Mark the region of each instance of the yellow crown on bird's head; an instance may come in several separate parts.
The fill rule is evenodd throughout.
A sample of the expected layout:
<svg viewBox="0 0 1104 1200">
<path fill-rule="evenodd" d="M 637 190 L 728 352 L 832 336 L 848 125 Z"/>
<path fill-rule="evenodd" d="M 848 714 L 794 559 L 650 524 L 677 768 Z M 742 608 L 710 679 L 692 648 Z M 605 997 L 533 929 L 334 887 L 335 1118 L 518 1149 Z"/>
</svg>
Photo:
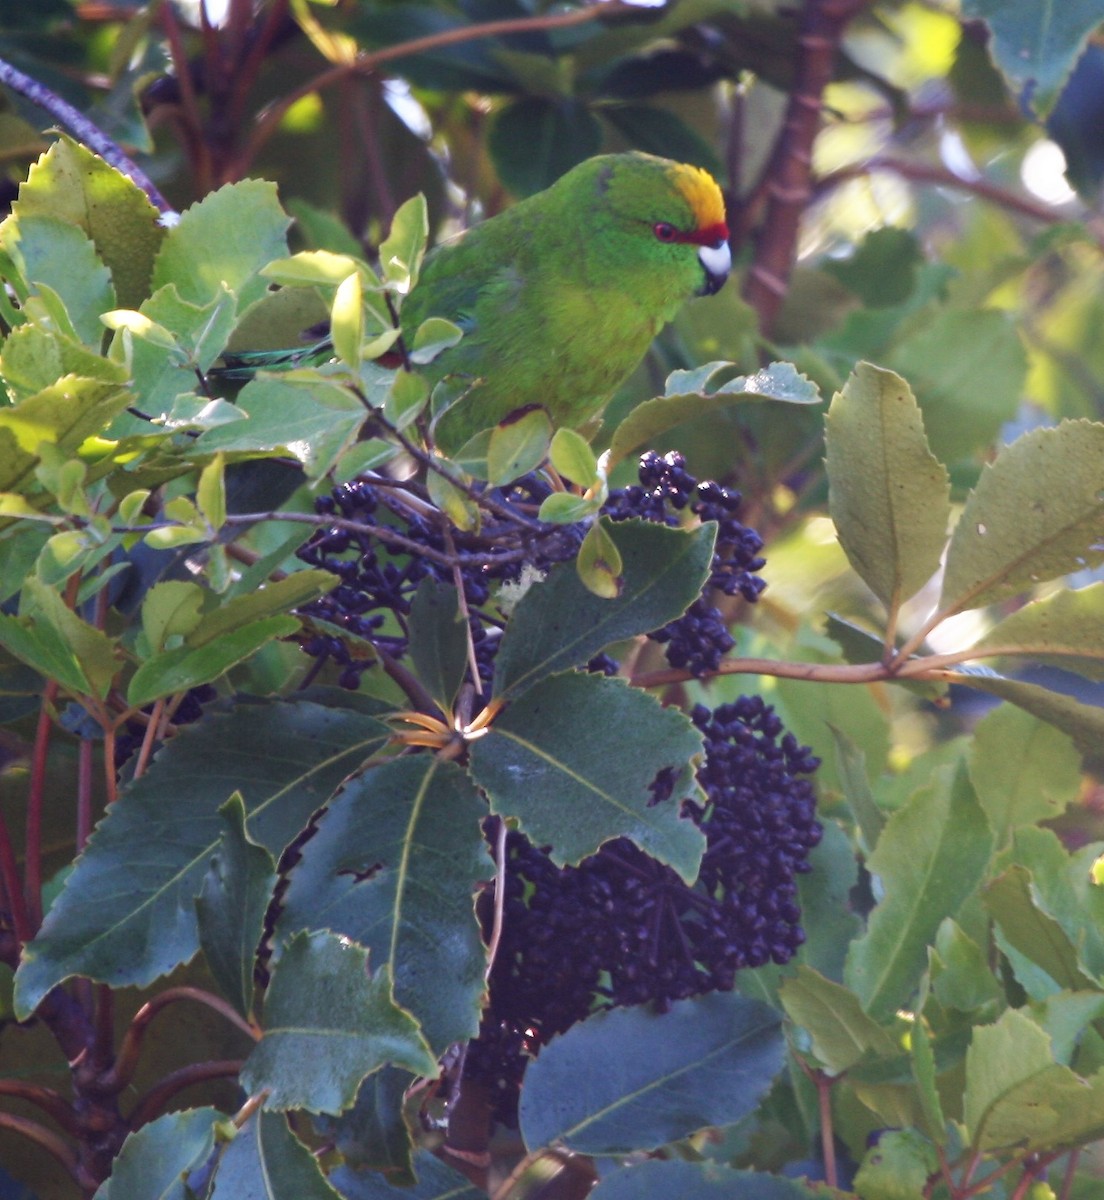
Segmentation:
<svg viewBox="0 0 1104 1200">
<path fill-rule="evenodd" d="M 710 174 L 702 168 L 683 163 L 673 163 L 669 171 L 669 177 L 676 188 L 686 200 L 694 214 L 698 228 L 707 228 L 725 225 L 725 204 L 719 186 Z"/>
</svg>

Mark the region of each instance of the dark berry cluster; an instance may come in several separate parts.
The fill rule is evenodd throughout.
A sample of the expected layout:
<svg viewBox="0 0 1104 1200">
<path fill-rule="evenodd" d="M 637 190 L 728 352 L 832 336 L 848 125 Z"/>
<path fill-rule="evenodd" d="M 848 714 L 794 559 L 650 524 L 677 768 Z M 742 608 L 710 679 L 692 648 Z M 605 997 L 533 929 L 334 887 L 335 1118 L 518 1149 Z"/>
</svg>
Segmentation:
<svg viewBox="0 0 1104 1200">
<path fill-rule="evenodd" d="M 466 1070 L 492 1088 L 500 1119 L 509 1119 L 523 1065 L 509 1060 L 511 1054 L 534 1055 L 543 1042 L 600 1007 L 652 1003 L 662 1009 L 681 998 L 732 988 L 739 969 L 788 961 L 803 942 L 795 877 L 809 869 L 808 856 L 821 838 L 810 777 L 819 761 L 786 732 L 775 712 L 758 697 L 745 697 L 712 711 L 699 705 L 691 716 L 705 737 L 705 755 L 697 777 L 707 799 L 704 804 L 687 803 L 687 813 L 705 833 L 707 847 L 698 881 L 692 887 L 625 838 L 607 844 L 576 868 L 557 869 L 545 853 L 514 831 L 507 836 L 508 861 L 503 929 L 490 979 L 490 1002 L 478 1040 L 470 1047 Z M 659 778 L 654 789 L 657 801 L 669 797 L 674 779 Z M 491 915 L 487 898 L 481 915 L 486 927 Z"/>
<path fill-rule="evenodd" d="M 760 553 L 764 542 L 755 530 L 745 527 L 736 517 L 742 501 L 740 493 L 711 481 L 698 482 L 686 469 L 683 457 L 675 451 L 662 456 L 650 451 L 640 458 L 639 484 L 612 493 L 605 510 L 615 521 L 636 516 L 673 525 L 678 524 L 677 512 L 687 509 L 702 521 L 717 521 L 718 531 L 709 581 L 704 592 L 681 617 L 649 635 L 655 641 L 665 644 L 668 663 L 698 676 L 714 671 L 734 644 L 725 616 L 709 597 L 716 591 L 754 603 L 766 585 L 756 573 L 766 564 Z"/>
<path fill-rule="evenodd" d="M 374 658 L 367 646 L 358 651 L 357 641 L 365 642 L 391 656 L 401 658 L 408 644 L 407 621 L 414 592 L 422 579 L 430 574 L 450 584 L 455 580 L 452 568 L 433 558 L 408 552 L 412 544 L 443 556 L 465 546 L 464 536 L 454 533 L 449 547 L 440 527 L 411 507 L 398 504 L 395 492 L 363 480 L 344 484 L 316 502 L 317 511 L 342 521 L 318 533 L 298 553 L 303 561 L 339 576 L 340 585 L 302 611 L 316 623 L 302 647 L 321 664 L 329 659 L 339 667 L 339 684 L 353 689 Z M 766 584 L 755 572 L 763 566 L 761 538 L 736 519 L 741 500 L 739 492 L 691 476 L 680 453 L 647 453 L 639 460 L 639 484 L 612 492 L 602 512 L 614 520 L 638 518 L 677 526 L 682 509 L 718 525 L 718 535 L 708 587 L 683 616 L 648 636 L 665 645 L 669 663 L 699 676 L 715 669 L 734 643 L 722 612 L 708 598 L 716 591 L 754 601 Z M 525 565 L 540 571 L 575 556 L 586 526 L 537 526 L 529 516 L 527 525 L 511 526 L 509 521 L 487 520 L 461 569 L 477 662 L 484 681 L 490 681 L 502 620 L 489 602 L 493 583 L 516 579 Z M 533 515 L 552 487 L 534 474 L 490 494 L 499 507 Z M 617 669 L 610 659 L 602 658 L 591 666 L 611 674 Z"/>
</svg>

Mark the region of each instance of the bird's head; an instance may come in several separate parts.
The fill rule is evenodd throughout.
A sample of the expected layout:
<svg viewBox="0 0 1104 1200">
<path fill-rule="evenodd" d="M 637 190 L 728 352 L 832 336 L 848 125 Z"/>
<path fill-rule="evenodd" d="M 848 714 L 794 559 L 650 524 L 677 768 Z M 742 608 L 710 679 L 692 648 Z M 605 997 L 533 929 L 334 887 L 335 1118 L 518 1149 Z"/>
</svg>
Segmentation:
<svg viewBox="0 0 1104 1200">
<path fill-rule="evenodd" d="M 728 276 L 732 262 L 723 196 L 713 177 L 702 168 L 635 152 L 606 157 L 599 183 L 619 225 L 641 245 L 651 242 L 652 250 L 683 271 L 694 270 L 687 252 L 695 249 L 699 284 L 691 290 L 702 296 L 718 292 Z"/>
</svg>

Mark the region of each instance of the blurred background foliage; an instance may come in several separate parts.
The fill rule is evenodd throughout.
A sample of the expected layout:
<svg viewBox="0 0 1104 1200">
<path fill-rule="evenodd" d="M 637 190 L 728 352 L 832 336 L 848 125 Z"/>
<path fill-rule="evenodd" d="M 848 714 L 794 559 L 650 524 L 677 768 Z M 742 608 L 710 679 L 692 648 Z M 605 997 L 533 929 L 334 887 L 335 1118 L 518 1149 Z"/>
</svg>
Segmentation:
<svg viewBox="0 0 1104 1200">
<path fill-rule="evenodd" d="M 686 309 L 608 411 L 607 430 L 637 401 L 657 393 L 668 371 L 725 358 L 749 373 L 773 357 L 792 360 L 831 397 L 860 358 L 900 371 L 917 394 L 933 450 L 948 466 L 960 501 L 999 446 L 1034 426 L 1104 414 L 1101 182 L 1104 178 L 1104 46 L 1094 42 L 1104 5 L 1069 5 L 1051 42 L 1041 40 L 1038 0 L 931 2 L 899 0 L 675 0 L 654 6 L 609 0 L 585 7 L 516 0 L 241 0 L 143 4 L 109 0 L 0 0 L 0 57 L 70 103 L 134 157 L 178 210 L 224 184 L 251 176 L 274 180 L 295 223 L 294 246 L 373 255 L 400 203 L 418 191 L 428 198 L 433 238 L 444 237 L 543 187 L 588 155 L 634 147 L 708 167 L 726 192 L 738 271 L 721 296 Z M 735 652 L 824 662 L 838 652 L 806 614 L 838 609 L 879 618 L 876 602 L 848 567 L 825 512 L 822 408 L 778 405 L 727 409 L 681 427 L 674 440 L 696 477 L 733 481 L 746 496 L 742 519 L 767 541 L 769 587 Z M 826 814 L 843 792 L 828 722 L 861 748 L 884 809 L 903 800 L 983 710 L 976 692 L 939 707 L 901 689 L 818 686 L 731 676 L 708 686 L 711 705 L 752 689 L 768 695 L 797 737 L 826 758 L 819 782 Z M 0 206 L 8 207 L 32 162 L 49 142 L 49 115 L 31 99 L 11 89 L 0 94 Z M 1104 837 L 1104 790 L 1086 776 L 1076 808 L 1057 822 L 1072 845 Z M 973 642 L 998 613 L 980 609 L 944 622 L 929 648 L 937 653 Z M 1101 685 L 1038 666 L 1021 676 L 1099 705 Z M 934 597 L 925 591 L 908 604 L 900 633 L 919 626 Z M 294 341 L 298 310 L 279 333 Z"/>
</svg>

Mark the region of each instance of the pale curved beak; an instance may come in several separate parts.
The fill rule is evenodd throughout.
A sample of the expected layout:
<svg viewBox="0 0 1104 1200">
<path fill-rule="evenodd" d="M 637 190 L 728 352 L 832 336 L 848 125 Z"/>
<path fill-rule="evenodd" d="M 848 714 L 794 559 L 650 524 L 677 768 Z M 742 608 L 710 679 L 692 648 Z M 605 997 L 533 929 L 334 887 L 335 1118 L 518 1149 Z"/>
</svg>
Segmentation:
<svg viewBox="0 0 1104 1200">
<path fill-rule="evenodd" d="M 710 295 L 717 293 L 725 283 L 732 266 L 731 250 L 727 241 L 722 239 L 711 245 L 703 245 L 699 247 L 698 256 L 705 273 L 705 280 L 699 294 Z"/>
</svg>

